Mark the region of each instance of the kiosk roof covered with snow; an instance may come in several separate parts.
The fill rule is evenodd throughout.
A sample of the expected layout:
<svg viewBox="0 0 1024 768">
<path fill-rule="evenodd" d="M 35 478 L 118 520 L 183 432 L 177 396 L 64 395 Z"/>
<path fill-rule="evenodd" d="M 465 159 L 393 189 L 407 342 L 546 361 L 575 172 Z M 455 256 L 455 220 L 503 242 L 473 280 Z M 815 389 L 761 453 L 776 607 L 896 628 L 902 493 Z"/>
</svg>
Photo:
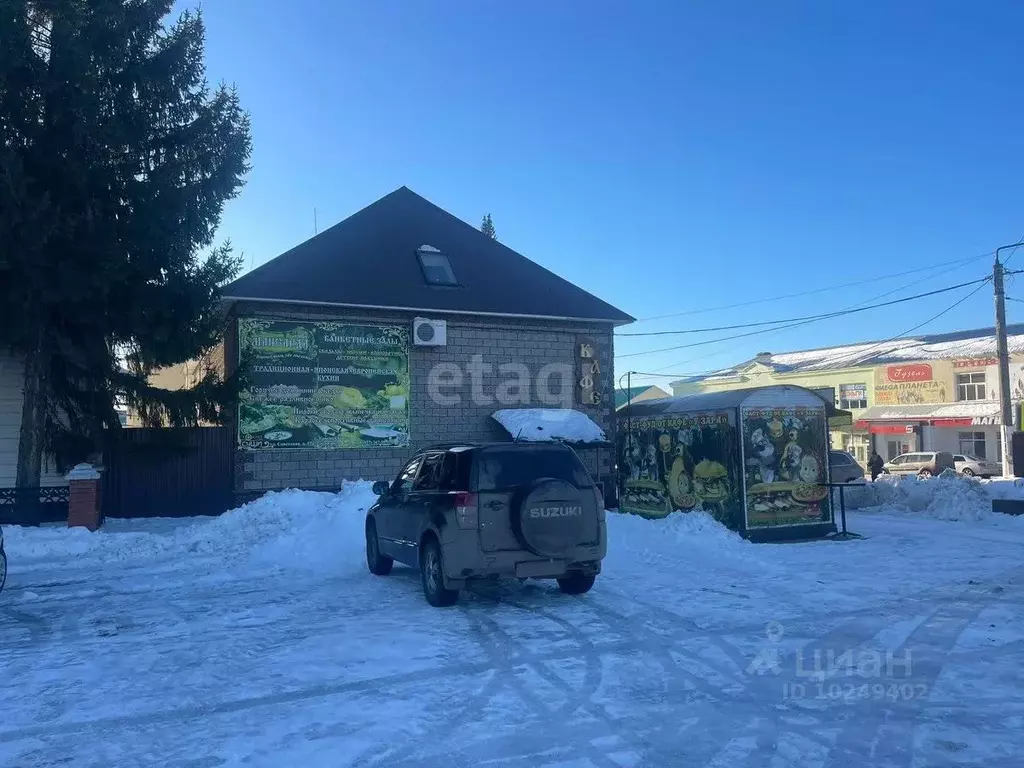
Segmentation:
<svg viewBox="0 0 1024 768">
<path fill-rule="evenodd" d="M 650 517 L 664 517 L 676 511 L 706 510 L 730 527 L 753 539 L 773 540 L 823 535 L 836 531 L 828 494 L 829 470 L 828 416 L 835 412 L 834 406 L 812 391 L 795 386 L 772 386 L 671 398 L 632 404 L 619 412 L 618 454 L 620 511 Z"/>
</svg>

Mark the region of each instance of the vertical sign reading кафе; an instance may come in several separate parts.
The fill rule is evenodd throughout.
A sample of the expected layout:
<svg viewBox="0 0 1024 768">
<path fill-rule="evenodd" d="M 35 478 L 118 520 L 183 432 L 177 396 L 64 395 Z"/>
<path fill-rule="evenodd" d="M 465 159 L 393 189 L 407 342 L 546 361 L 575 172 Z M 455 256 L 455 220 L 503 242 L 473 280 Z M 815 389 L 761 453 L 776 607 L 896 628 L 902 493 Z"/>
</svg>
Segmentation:
<svg viewBox="0 0 1024 768">
<path fill-rule="evenodd" d="M 298 322 L 248 318 L 239 320 L 239 358 L 247 373 L 247 386 L 240 394 L 239 419 L 239 447 L 245 450 L 292 448 L 330 449 L 409 445 L 409 335 L 406 327 L 358 325 L 335 322 Z"/>
<path fill-rule="evenodd" d="M 595 406 L 601 404 L 600 378 L 601 372 L 599 360 L 596 351 L 596 346 L 593 341 L 586 339 L 577 341 L 578 351 L 578 374 L 577 378 L 578 400 L 583 406 Z"/>
</svg>

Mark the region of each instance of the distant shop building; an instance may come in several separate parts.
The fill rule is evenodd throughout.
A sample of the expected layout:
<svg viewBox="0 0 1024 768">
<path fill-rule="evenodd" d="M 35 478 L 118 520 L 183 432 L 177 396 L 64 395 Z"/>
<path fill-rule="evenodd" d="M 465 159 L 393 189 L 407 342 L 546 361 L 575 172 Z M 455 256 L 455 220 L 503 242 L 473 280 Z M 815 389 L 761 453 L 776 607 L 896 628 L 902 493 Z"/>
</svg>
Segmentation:
<svg viewBox="0 0 1024 768">
<path fill-rule="evenodd" d="M 491 416 L 500 409 L 524 407 L 570 408 L 584 413 L 611 437 L 615 428 L 612 369 L 614 328 L 634 319 L 489 237 L 404 187 L 238 279 L 223 290 L 230 317 L 224 356 L 228 372 L 245 365 L 247 382 L 231 425 L 236 430 L 235 493 L 242 496 L 288 487 L 332 490 L 345 479 L 393 479 L 415 450 L 437 443 L 511 439 Z M 584 456 L 599 479 L 614 485 L 611 451 Z"/>
<path fill-rule="evenodd" d="M 848 423 L 830 423 L 832 448 L 849 451 L 863 464 L 876 449 L 886 461 L 906 452 L 938 450 L 1001 461 L 999 434 L 999 382 L 994 330 L 990 328 L 776 354 L 764 353 L 746 362 L 704 377 L 682 379 L 671 384 L 675 395 L 748 388 L 773 384 L 794 384 L 831 398 L 838 408 L 852 413 Z M 1024 323 L 1008 326 L 1011 361 L 1011 390 L 1017 422 L 1024 397 Z"/>
</svg>

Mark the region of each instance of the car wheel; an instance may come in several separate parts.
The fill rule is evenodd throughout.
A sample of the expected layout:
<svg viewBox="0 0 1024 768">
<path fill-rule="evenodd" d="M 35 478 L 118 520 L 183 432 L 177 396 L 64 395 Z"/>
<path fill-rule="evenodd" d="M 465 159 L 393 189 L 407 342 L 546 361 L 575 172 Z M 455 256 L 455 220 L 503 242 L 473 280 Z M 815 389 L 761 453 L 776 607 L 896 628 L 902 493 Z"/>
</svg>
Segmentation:
<svg viewBox="0 0 1024 768">
<path fill-rule="evenodd" d="M 961 474 L 967 477 L 973 477 L 975 476 L 975 472 L 969 468 L 963 468 L 965 469 L 961 470 Z"/>
<path fill-rule="evenodd" d="M 440 546 L 435 538 L 431 535 L 426 541 L 421 549 L 420 560 L 420 565 L 424 594 L 429 604 L 435 607 L 445 607 L 453 605 L 457 600 L 459 591 L 445 588 L 443 582 L 443 575 L 442 555 Z"/>
<path fill-rule="evenodd" d="M 366 557 L 369 570 L 372 574 L 381 576 L 389 574 L 392 570 L 394 563 L 393 559 L 380 553 L 376 526 L 374 521 L 371 519 L 366 522 Z"/>
<path fill-rule="evenodd" d="M 589 591 L 595 583 L 596 574 L 584 574 L 580 572 L 575 572 L 557 580 L 560 589 L 563 593 L 576 595 L 585 593 Z"/>
<path fill-rule="evenodd" d="M 931 470 L 927 469 L 922 469 L 918 472 L 918 476 L 922 478 L 927 478 L 932 476 Z"/>
</svg>

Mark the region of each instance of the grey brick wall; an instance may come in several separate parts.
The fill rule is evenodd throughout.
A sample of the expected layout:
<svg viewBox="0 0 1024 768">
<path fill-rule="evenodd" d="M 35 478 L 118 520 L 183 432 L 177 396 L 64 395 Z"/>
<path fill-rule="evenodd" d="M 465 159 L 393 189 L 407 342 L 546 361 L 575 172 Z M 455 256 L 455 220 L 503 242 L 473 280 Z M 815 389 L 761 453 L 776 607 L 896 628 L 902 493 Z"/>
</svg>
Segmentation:
<svg viewBox="0 0 1024 768">
<path fill-rule="evenodd" d="M 235 491 L 254 492 L 291 487 L 314 489 L 338 488 L 344 479 L 391 479 L 416 449 L 429 444 L 457 440 L 503 440 L 509 437 L 489 416 L 501 407 L 544 407 L 535 385 L 538 374 L 549 364 L 570 365 L 573 375 L 565 383 L 568 393 L 559 389 L 560 376 L 550 376 L 544 397 L 567 396 L 571 406 L 588 414 L 612 438 L 615 425 L 612 372 L 613 338 L 611 325 L 429 313 L 416 314 L 447 321 L 447 346 L 410 348 L 411 385 L 410 404 L 411 446 L 407 449 L 367 449 L 330 451 L 286 450 L 236 451 Z M 268 316 L 280 319 L 316 319 L 348 322 L 410 325 L 415 313 L 372 313 L 300 306 L 244 304 L 237 308 L 236 317 Z M 595 343 L 601 371 L 600 386 L 602 401 L 599 406 L 584 406 L 576 402 L 576 380 L 579 374 L 578 342 L 585 338 Z M 524 364 L 530 373 L 528 392 L 515 392 L 528 402 L 509 406 L 493 401 L 498 386 L 511 377 L 500 365 Z M 459 395 L 459 404 L 439 403 L 431 394 L 431 371 L 445 363 L 463 372 L 461 386 L 455 386 L 450 378 L 441 377 L 443 396 Z M 613 458 L 609 449 L 602 449 L 600 467 L 596 450 L 580 451 L 590 471 L 603 476 L 610 474 Z M 474 402 L 474 386 L 468 371 L 475 355 L 485 371 L 478 378 L 484 401 Z M 230 332 L 227 347 L 236 356 L 234 341 Z"/>
</svg>

